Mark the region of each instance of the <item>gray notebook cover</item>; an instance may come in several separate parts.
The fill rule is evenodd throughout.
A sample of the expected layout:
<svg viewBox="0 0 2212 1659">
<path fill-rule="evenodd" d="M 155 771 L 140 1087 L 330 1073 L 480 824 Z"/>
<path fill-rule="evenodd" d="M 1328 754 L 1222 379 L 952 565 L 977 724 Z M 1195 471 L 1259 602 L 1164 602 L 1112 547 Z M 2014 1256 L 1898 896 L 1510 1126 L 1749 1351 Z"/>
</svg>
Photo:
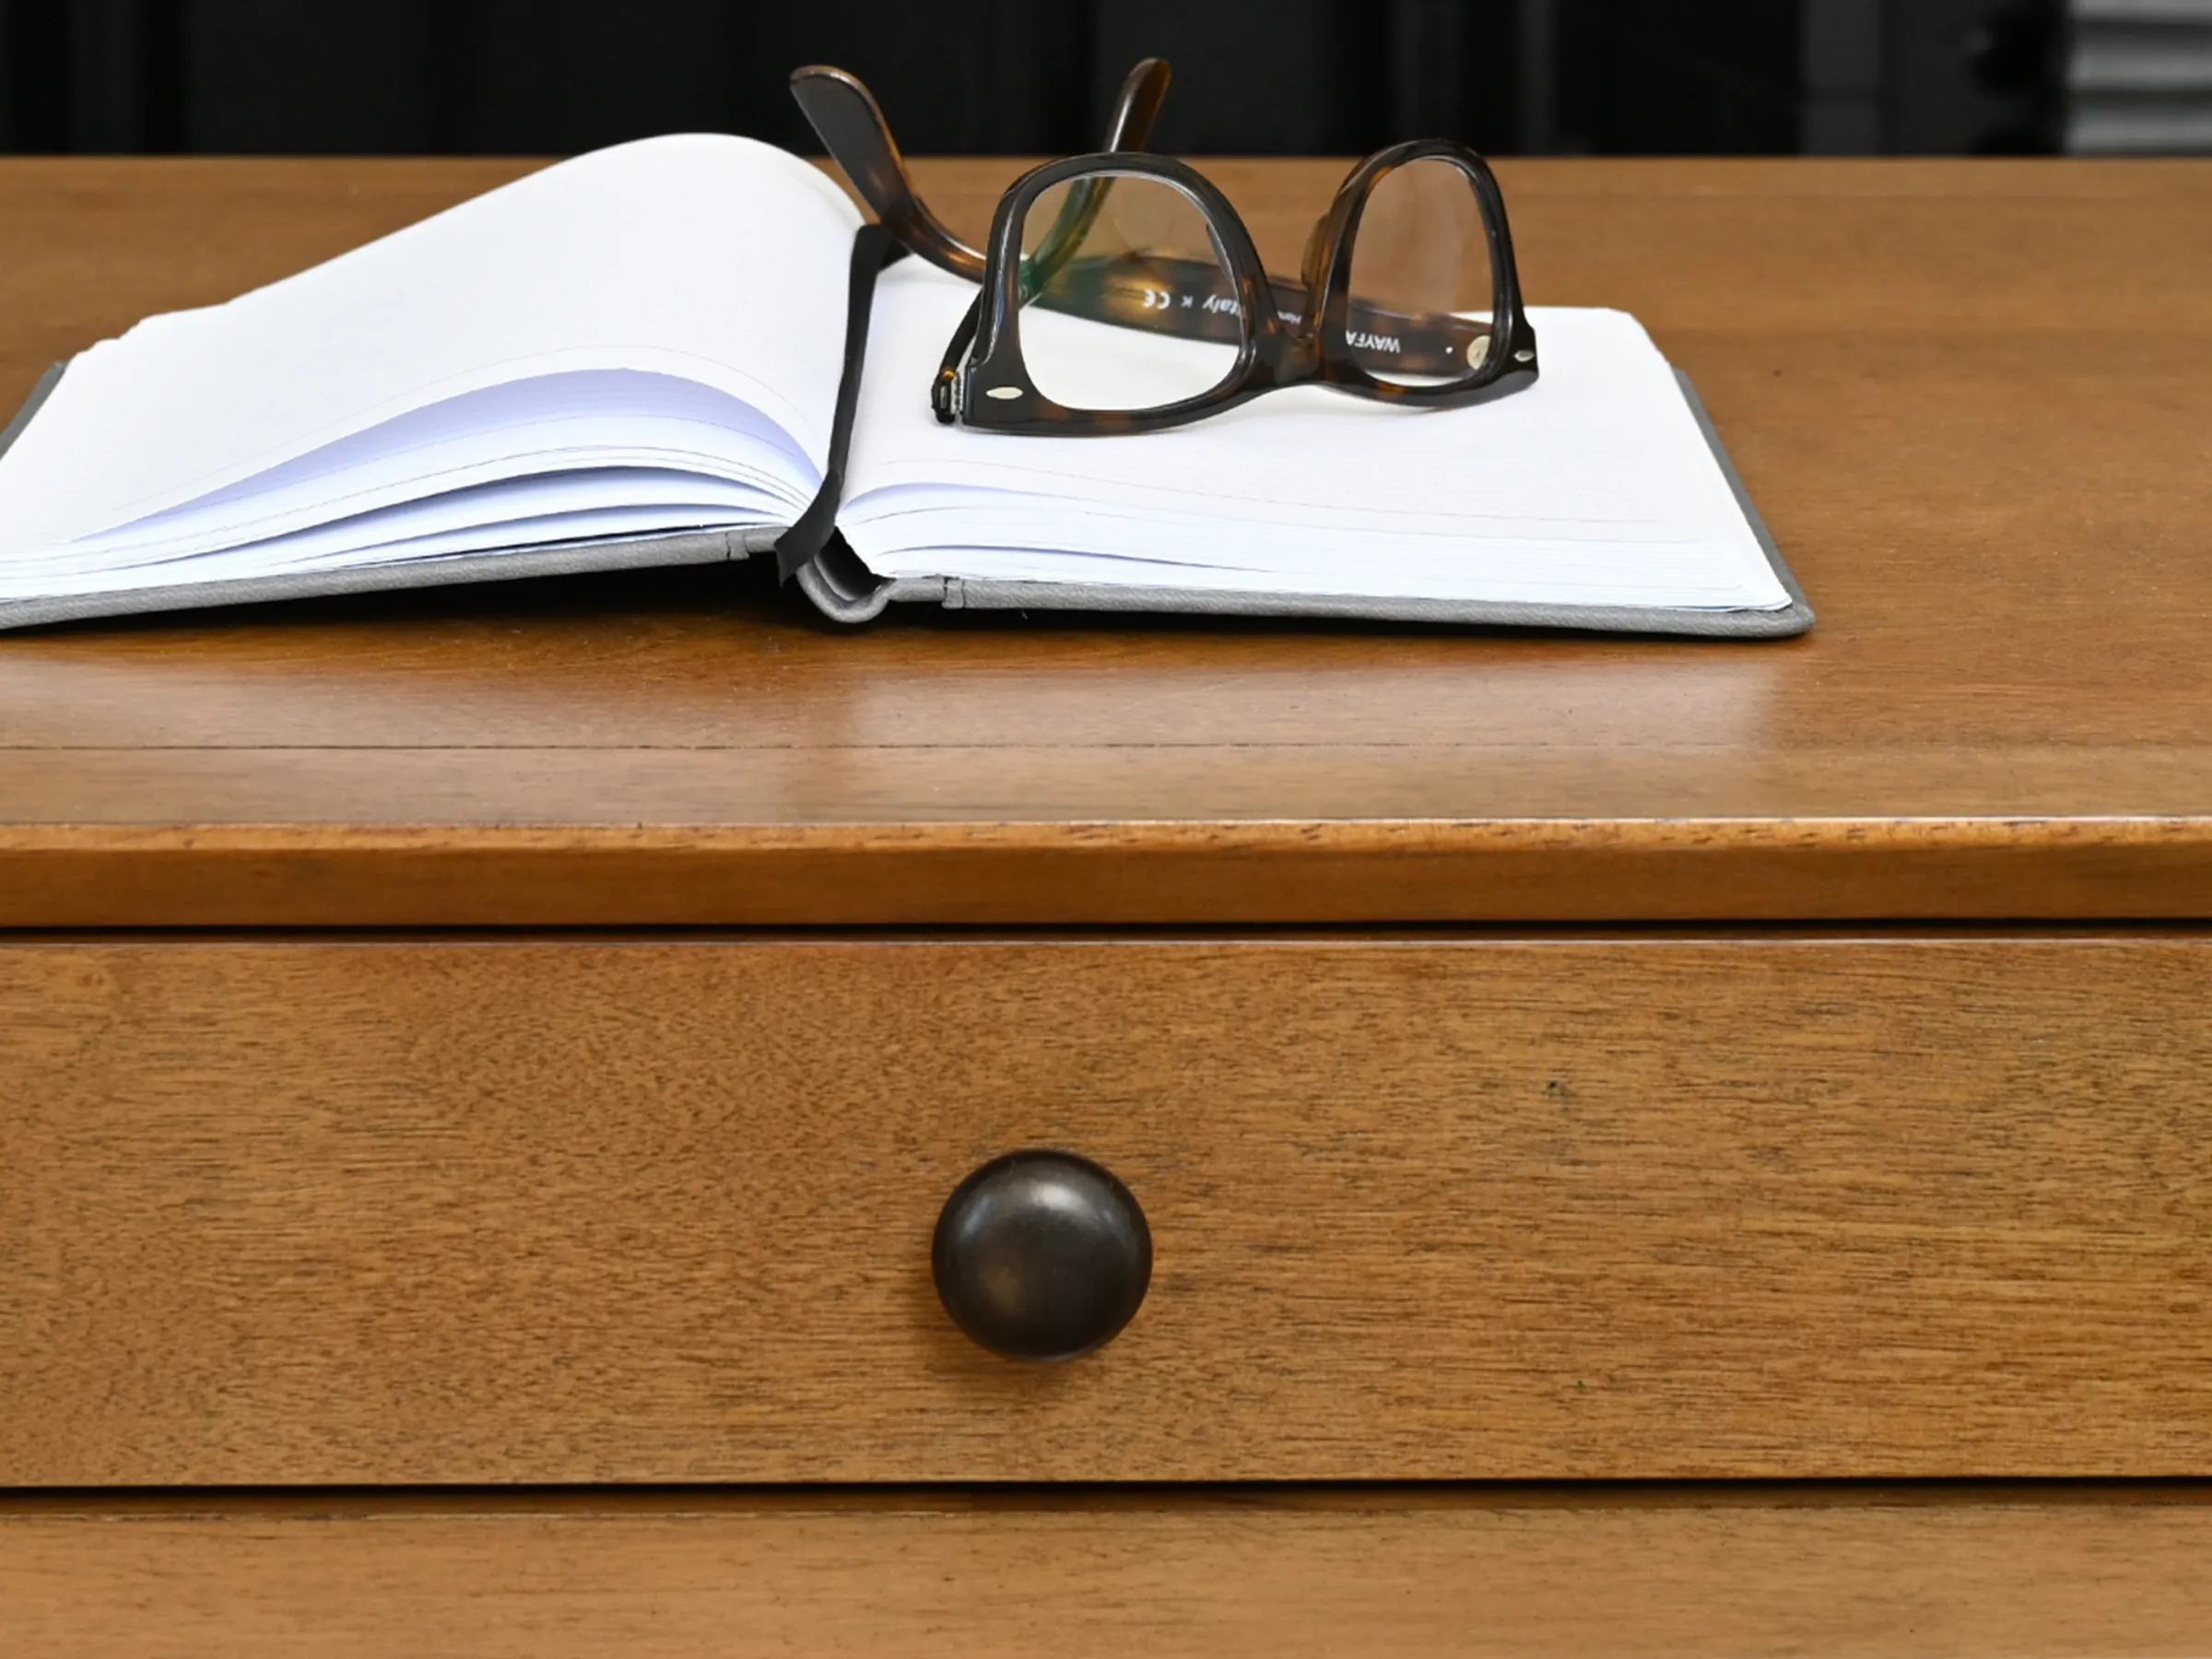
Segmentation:
<svg viewBox="0 0 2212 1659">
<path fill-rule="evenodd" d="M 880 580 L 869 577 L 848 554 L 841 568 L 826 559 L 802 570 L 795 582 L 825 615 L 847 624 L 871 620 L 894 603 L 933 603 L 949 609 L 1040 609 L 1178 613 L 1563 629 L 1736 639 L 1770 639 L 1800 635 L 1813 625 L 1814 614 L 1747 491 L 1690 381 L 1677 370 L 1677 381 L 1790 603 L 1775 610 L 1720 610 L 1386 598 L 933 577 Z M 156 589 L 0 602 L 0 629 L 110 616 L 541 576 L 739 560 L 771 553 L 781 532 L 773 528 L 717 531 L 526 546 L 341 571 L 187 583 Z M 65 371 L 56 364 L 0 435 L 2 454 L 28 427 Z"/>
</svg>

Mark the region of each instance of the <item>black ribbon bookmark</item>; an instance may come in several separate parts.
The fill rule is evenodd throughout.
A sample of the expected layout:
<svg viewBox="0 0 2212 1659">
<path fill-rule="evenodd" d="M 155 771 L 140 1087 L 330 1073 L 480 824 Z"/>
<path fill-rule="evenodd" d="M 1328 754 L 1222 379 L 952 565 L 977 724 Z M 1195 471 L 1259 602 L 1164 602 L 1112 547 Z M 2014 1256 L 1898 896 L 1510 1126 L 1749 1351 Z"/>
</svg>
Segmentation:
<svg viewBox="0 0 2212 1659">
<path fill-rule="evenodd" d="M 818 559 L 841 590 L 859 581 L 864 593 L 876 580 L 836 533 L 835 523 L 841 502 L 844 474 L 864 368 L 875 290 L 880 272 L 906 252 L 882 225 L 868 223 L 856 231 L 849 269 L 848 314 L 841 374 L 823 482 L 816 498 L 775 543 L 779 583 L 787 582 Z"/>
</svg>

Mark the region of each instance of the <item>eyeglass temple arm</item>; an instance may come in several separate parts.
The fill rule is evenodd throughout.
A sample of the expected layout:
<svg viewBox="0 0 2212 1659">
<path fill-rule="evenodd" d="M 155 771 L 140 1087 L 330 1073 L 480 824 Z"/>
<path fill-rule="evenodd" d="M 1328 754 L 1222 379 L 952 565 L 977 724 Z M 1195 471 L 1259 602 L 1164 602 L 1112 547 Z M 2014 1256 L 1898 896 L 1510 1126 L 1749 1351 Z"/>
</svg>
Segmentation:
<svg viewBox="0 0 2212 1659">
<path fill-rule="evenodd" d="M 1479 354 L 1472 349 L 1479 343 L 1489 341 L 1494 332 L 1491 323 L 1445 312 L 1401 311 L 1355 296 L 1347 298 L 1345 327 L 1355 349 L 1395 358 L 1395 367 L 1406 372 L 1455 376 L 1480 363 L 1488 347 Z M 1308 292 L 1304 283 L 1271 275 L 1269 278 L 1279 314 L 1301 321 Z"/>
<path fill-rule="evenodd" d="M 1119 91 L 1101 149 L 1107 151 L 1136 151 L 1145 149 L 1171 82 L 1171 67 L 1167 60 L 1148 56 L 1132 66 Z"/>
<path fill-rule="evenodd" d="M 1243 338 L 1243 324 L 1234 312 L 1235 293 L 1218 267 L 1197 261 L 1133 255 L 1069 263 L 1061 272 L 1072 279 L 1036 297 L 1039 306 L 1122 326 L 1236 345 Z M 1355 298 L 1347 303 L 1347 326 L 1368 335 L 1359 349 L 1392 358 L 1394 371 L 1454 378 L 1486 359 L 1495 332 L 1490 323 L 1445 313 L 1404 313 Z M 952 424 L 958 418 L 955 401 L 959 374 L 979 329 L 981 296 L 955 329 L 932 385 L 932 405 L 939 424 Z M 1302 283 L 1271 276 L 1273 301 L 1286 320 L 1300 321 L 1307 292 Z M 1194 295 L 1203 290 L 1230 305 L 1161 306 L 1140 298 L 1146 291 L 1180 300 L 1184 285 Z M 1170 278 L 1167 288 L 1147 285 L 1141 278 Z"/>
<path fill-rule="evenodd" d="M 1065 261 L 1034 301 L 1041 307 L 1146 331 L 1236 345 L 1244 334 L 1236 290 L 1219 266 L 1209 261 L 1153 253 L 1132 253 Z M 1490 323 L 1444 312 L 1405 312 L 1354 296 L 1347 300 L 1345 326 L 1356 349 L 1390 359 L 1398 371 L 1443 376 L 1462 375 L 1482 359 L 1472 348 L 1493 335 Z M 1300 280 L 1270 276 L 1273 302 L 1284 320 L 1301 324 L 1308 289 Z"/>
<path fill-rule="evenodd" d="M 792 73 L 792 93 L 813 129 L 869 207 L 901 245 L 935 266 L 980 283 L 986 265 L 983 254 L 953 236 L 919 199 L 877 100 L 862 82 L 845 71 L 825 65 L 806 65 Z M 1141 150 L 1149 135 L 1171 81 L 1171 67 L 1163 59 L 1147 58 L 1132 68 L 1116 99 L 1104 147 L 1109 150 Z"/>
</svg>

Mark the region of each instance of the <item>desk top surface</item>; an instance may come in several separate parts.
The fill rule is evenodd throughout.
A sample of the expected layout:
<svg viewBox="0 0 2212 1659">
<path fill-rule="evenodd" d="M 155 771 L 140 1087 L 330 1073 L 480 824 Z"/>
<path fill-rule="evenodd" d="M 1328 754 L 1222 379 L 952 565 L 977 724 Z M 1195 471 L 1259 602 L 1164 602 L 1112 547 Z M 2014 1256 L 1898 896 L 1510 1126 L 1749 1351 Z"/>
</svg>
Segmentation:
<svg viewBox="0 0 2212 1659">
<path fill-rule="evenodd" d="M 2212 162 L 1570 161 L 1501 165 L 1532 300 L 1630 309 L 1695 382 L 1821 621 L 1803 641 L 1753 644 L 1185 621 L 916 615 L 841 635 L 728 570 L 532 582 L 117 622 L 0 637 L 0 925 L 1171 924 L 2212 916 Z M 523 161 L 21 160 L 0 162 L 0 400 L 12 406 L 46 365 L 152 311 L 218 300 L 525 171 Z M 1215 165 L 1272 261 L 1288 259 L 1342 169 L 1325 161 Z M 916 166 L 940 212 L 973 233 L 1015 163 L 945 161 Z"/>
</svg>

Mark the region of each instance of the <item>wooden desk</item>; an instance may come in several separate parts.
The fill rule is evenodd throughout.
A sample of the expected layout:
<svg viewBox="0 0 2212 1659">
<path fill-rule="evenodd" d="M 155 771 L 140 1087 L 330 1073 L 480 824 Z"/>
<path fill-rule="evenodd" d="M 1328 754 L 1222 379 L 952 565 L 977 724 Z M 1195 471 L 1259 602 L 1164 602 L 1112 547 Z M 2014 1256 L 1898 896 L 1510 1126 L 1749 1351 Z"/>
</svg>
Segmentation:
<svg viewBox="0 0 2212 1659">
<path fill-rule="evenodd" d="M 2212 1473 L 2212 169 L 2201 164 L 1555 162 L 1503 169 L 1534 299 L 1630 308 L 1695 380 L 1822 619 L 1809 639 L 1769 646 L 946 615 L 835 635 L 729 571 L 534 584 L 69 629 L 0 641 L 0 1487 L 2194 1477 Z M 1279 1533 L 1286 1582 L 1346 1586 L 1249 1630 L 1326 1647 L 1433 1591 L 1399 1646 L 1452 1639 L 1453 1576 L 1611 1559 L 1606 1492 L 1565 1493 L 1534 1555 L 1490 1554 L 1497 1495 L 1438 1486 L 1258 1511 L 1223 1487 L 1135 1514 L 1080 1487 L 952 1526 L 941 1491 L 886 1511 L 852 1493 L 627 1499 L 601 1580 L 563 1569 L 604 1493 L 548 1522 L 463 1495 L 361 1521 L 344 1507 L 154 1506 L 21 1497 L 0 1515 L 0 1630 L 95 1631 L 94 1601 L 193 1629 L 182 1591 L 211 1538 L 247 1537 L 240 1630 L 347 1651 L 386 1587 L 476 1649 L 603 1646 L 621 1559 L 735 1576 L 681 1618 L 814 1639 L 922 1646 L 924 1627 L 1007 1641 L 981 1608 L 895 1578 L 859 1623 L 833 1624 L 875 1566 L 1071 1525 L 1124 1551 L 1074 1591 L 1110 1637 L 1237 1575 L 1236 1550 Z M 1847 1526 L 1728 1522 L 1658 1499 L 1632 1547 L 1756 1560 L 1818 1603 L 1805 1627 L 1745 1622 L 1724 1570 L 1614 1577 L 1587 1646 L 1885 1645 L 1867 1572 L 1790 1579 L 1817 1558 L 1903 1547 L 1971 1613 L 1959 1650 L 2169 1649 L 2212 1636 L 2194 1580 L 2154 1565 L 2203 1553 L 2196 1492 L 2118 1486 L 2071 1510 L 1960 1492 L 1910 1518 L 1856 1487 Z M 0 169 L 0 399 L 61 355 L 149 310 L 222 298 L 516 173 L 504 163 L 14 162 Z M 926 1230 L 949 1185 L 996 1150 L 1042 1142 L 1089 1153 L 1124 1176 L 1153 1218 L 1159 1267 L 1136 1323 L 1092 1359 L 1044 1372 L 989 1359 L 949 1327 L 928 1289 Z M 1987 1588 L 2031 1559 L 2055 1585 L 2158 1534 L 2122 1612 L 2077 1627 Z M 1216 171 L 1279 261 L 1335 179 L 1328 165 L 1230 163 Z M 938 163 L 928 193 L 972 228 L 1007 165 Z M 290 1603 L 342 1557 L 362 1575 L 320 1625 Z"/>
</svg>

